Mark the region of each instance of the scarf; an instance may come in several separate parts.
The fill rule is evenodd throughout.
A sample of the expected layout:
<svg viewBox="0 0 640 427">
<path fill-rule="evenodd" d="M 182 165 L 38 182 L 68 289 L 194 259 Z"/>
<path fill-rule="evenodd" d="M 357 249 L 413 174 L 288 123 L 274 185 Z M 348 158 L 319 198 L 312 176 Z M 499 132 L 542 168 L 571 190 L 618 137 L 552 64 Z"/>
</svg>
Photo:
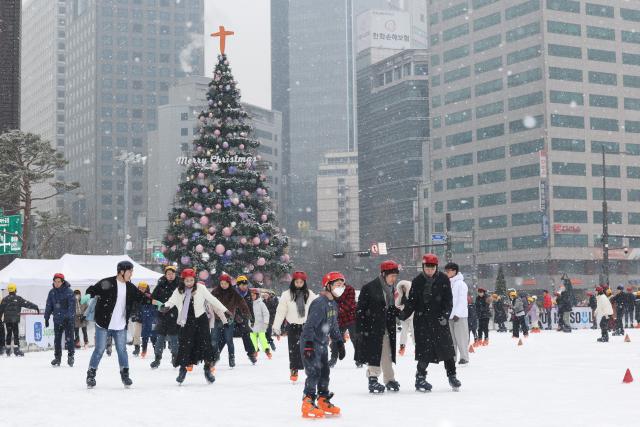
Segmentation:
<svg viewBox="0 0 640 427">
<path fill-rule="evenodd" d="M 392 296 L 392 286 L 386 284 L 385 280 L 381 275 L 380 278 L 379 282 L 381 286 L 386 305 L 389 306 L 393 305 L 394 303 Z"/>
<path fill-rule="evenodd" d="M 297 311 L 300 318 L 304 318 L 305 316 L 305 303 L 304 292 L 296 290 L 294 294 L 294 298 L 296 303 Z"/>
<path fill-rule="evenodd" d="M 181 317 L 178 322 L 179 326 L 184 326 L 186 323 L 188 315 L 189 307 L 190 302 L 193 288 L 189 288 L 185 287 L 185 296 L 181 313 Z"/>
</svg>

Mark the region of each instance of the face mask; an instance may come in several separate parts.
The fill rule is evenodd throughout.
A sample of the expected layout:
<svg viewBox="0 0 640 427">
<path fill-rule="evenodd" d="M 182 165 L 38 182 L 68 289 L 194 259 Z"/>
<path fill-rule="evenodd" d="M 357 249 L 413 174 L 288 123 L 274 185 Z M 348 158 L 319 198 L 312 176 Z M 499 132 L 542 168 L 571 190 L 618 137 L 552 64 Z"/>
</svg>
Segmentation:
<svg viewBox="0 0 640 427">
<path fill-rule="evenodd" d="M 343 293 L 345 289 L 345 287 L 337 287 L 339 288 L 334 288 L 332 292 L 334 295 L 335 296 L 339 298 Z"/>
</svg>

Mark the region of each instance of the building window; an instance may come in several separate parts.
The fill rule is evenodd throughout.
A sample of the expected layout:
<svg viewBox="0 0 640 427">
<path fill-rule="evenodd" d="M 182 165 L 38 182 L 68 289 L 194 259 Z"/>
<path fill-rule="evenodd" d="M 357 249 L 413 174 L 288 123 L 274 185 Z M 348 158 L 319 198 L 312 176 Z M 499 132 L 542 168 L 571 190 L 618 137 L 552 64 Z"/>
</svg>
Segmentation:
<svg viewBox="0 0 640 427">
<path fill-rule="evenodd" d="M 527 202 L 525 201 L 539 200 L 539 189 L 537 186 L 532 188 L 528 188 L 517 190 L 511 191 L 511 203 Z"/>
<path fill-rule="evenodd" d="M 544 116 L 538 115 L 533 117 L 529 116 L 525 116 L 524 118 L 509 122 L 509 130 L 512 134 L 539 128 L 544 126 Z"/>
<path fill-rule="evenodd" d="M 601 141 L 597 141 L 593 140 L 595 141 L 591 141 L 591 153 L 602 153 L 604 148 L 605 153 L 612 154 L 619 154 L 620 152 L 619 143 L 615 142 Z"/>
<path fill-rule="evenodd" d="M 478 185 L 482 185 L 506 181 L 506 170 L 502 169 L 502 170 L 491 171 L 482 173 L 478 173 Z"/>
<path fill-rule="evenodd" d="M 540 174 L 539 163 L 534 163 L 536 164 L 524 165 L 520 166 L 512 167 L 510 171 L 510 179 L 512 180 L 525 178 L 537 176 Z"/>
<path fill-rule="evenodd" d="M 542 79 L 542 68 L 536 68 L 511 75 L 507 77 L 508 87 L 515 87 L 526 84 L 532 82 L 537 81 Z"/>
<path fill-rule="evenodd" d="M 474 69 L 476 74 L 480 74 L 500 68 L 503 65 L 502 56 L 497 57 L 493 58 L 474 64 Z"/>
<path fill-rule="evenodd" d="M 502 41 L 502 34 L 497 34 L 474 42 L 474 53 L 479 53 L 490 49 L 496 47 L 500 45 Z"/>
<path fill-rule="evenodd" d="M 446 162 L 447 168 L 453 168 L 471 164 L 473 164 L 473 153 L 466 153 L 468 154 L 463 154 L 447 158 Z"/>
<path fill-rule="evenodd" d="M 466 78 L 471 75 L 471 70 L 470 66 L 466 66 L 461 68 L 449 71 L 444 73 L 443 81 L 447 83 Z"/>
<path fill-rule="evenodd" d="M 505 12 L 505 19 L 508 20 L 513 19 L 538 10 L 540 9 L 540 0 L 530 0 L 522 3 L 518 5 L 507 8 Z"/>
<path fill-rule="evenodd" d="M 503 82 L 501 78 L 494 80 L 488 82 L 482 83 L 475 86 L 475 96 L 481 96 L 498 91 L 503 90 Z"/>
<path fill-rule="evenodd" d="M 591 83 L 605 85 L 617 85 L 617 75 L 612 73 L 600 72 L 590 71 L 588 72 L 589 82 Z"/>
<path fill-rule="evenodd" d="M 554 222 L 559 223 L 588 223 L 587 211 L 570 210 L 554 210 L 553 213 L 554 218 Z"/>
<path fill-rule="evenodd" d="M 458 133 L 454 134 L 445 136 L 445 143 L 447 147 L 455 146 L 472 142 L 472 131 L 466 131 Z"/>
<path fill-rule="evenodd" d="M 557 114 L 551 114 L 551 126 L 559 127 L 572 128 L 584 129 L 584 117 L 578 116 L 565 115 Z"/>
<path fill-rule="evenodd" d="M 578 139 L 552 138 L 551 143 L 552 150 L 557 151 L 583 152 L 585 152 L 585 141 Z"/>
<path fill-rule="evenodd" d="M 533 93 L 524 95 L 511 98 L 509 98 L 508 103 L 508 107 L 509 111 L 525 108 L 530 106 L 539 104 L 543 103 L 543 91 Z"/>
<path fill-rule="evenodd" d="M 620 11 L 620 17 L 625 20 L 637 22 L 640 22 L 640 10 L 629 9 L 625 8 L 621 8 Z"/>
<path fill-rule="evenodd" d="M 512 30 L 507 31 L 506 36 L 506 41 L 509 43 L 521 40 L 523 39 L 540 33 L 540 22 L 535 22 L 529 24 L 518 27 Z"/>
<path fill-rule="evenodd" d="M 592 38 L 606 40 L 610 40 L 615 41 L 615 31 L 614 29 L 599 27 L 591 26 L 587 26 L 587 37 Z M 625 42 L 625 31 L 622 31 L 622 38 Z"/>
<path fill-rule="evenodd" d="M 504 101 L 498 101 L 493 103 L 487 104 L 477 107 L 475 113 L 477 119 L 487 117 L 492 115 L 499 114 L 504 112 Z"/>
<path fill-rule="evenodd" d="M 498 239 L 480 240 L 479 244 L 481 252 L 489 252 L 506 251 L 508 248 L 507 238 L 502 239 Z"/>
<path fill-rule="evenodd" d="M 640 65 L 640 54 L 634 54 L 630 53 L 622 52 L 622 58 L 623 64 L 629 65 L 633 65 L 637 66 Z"/>
<path fill-rule="evenodd" d="M 445 115 L 445 125 L 447 126 L 462 123 L 471 119 L 472 115 L 471 113 L 471 109 L 464 110 L 448 114 Z"/>
<path fill-rule="evenodd" d="M 624 108 L 628 110 L 633 110 L 640 111 L 640 99 L 636 98 L 626 98 L 625 96 L 624 101 Z"/>
<path fill-rule="evenodd" d="M 428 75 L 428 64 L 424 63 L 416 63 L 414 67 L 414 74 L 418 76 L 424 76 Z"/>
<path fill-rule="evenodd" d="M 479 207 L 486 207 L 491 206 L 502 205 L 506 204 L 506 195 L 505 191 L 500 193 L 495 193 L 483 195 L 479 196 L 478 203 Z"/>
<path fill-rule="evenodd" d="M 568 81 L 583 82 L 583 74 L 582 70 L 568 68 L 554 67 L 549 67 L 549 78 L 551 79 Z"/>
<path fill-rule="evenodd" d="M 445 105 L 466 100 L 471 98 L 471 88 L 467 87 L 462 89 L 446 93 L 445 98 Z"/>
<path fill-rule="evenodd" d="M 473 30 L 478 31 L 495 25 L 500 24 L 501 20 L 501 16 L 500 12 L 496 12 L 498 13 L 491 14 L 480 18 L 474 19 L 473 24 Z"/>
<path fill-rule="evenodd" d="M 634 121 L 626 120 L 625 123 L 625 132 L 630 133 L 640 133 L 640 121 Z"/>
<path fill-rule="evenodd" d="M 590 3 L 586 3 L 586 14 L 588 15 L 604 17 L 613 18 L 614 16 L 614 8 L 610 6 L 603 5 Z"/>
<path fill-rule="evenodd" d="M 550 102 L 555 103 L 569 104 L 578 105 L 584 105 L 583 93 L 562 91 L 550 90 Z"/>
<path fill-rule="evenodd" d="M 628 214 L 628 224 L 632 225 L 636 225 L 640 224 L 640 213 L 636 213 L 630 212 Z"/>
<path fill-rule="evenodd" d="M 555 10 L 559 11 L 575 13 L 580 13 L 580 2 L 575 0 L 546 0 L 546 5 L 547 9 Z"/>
<path fill-rule="evenodd" d="M 628 75 L 623 75 L 623 86 L 628 87 L 636 88 L 640 88 L 640 76 Z"/>
<path fill-rule="evenodd" d="M 464 210 L 469 209 L 473 209 L 474 205 L 474 200 L 471 196 L 471 198 L 464 198 L 449 200 L 447 200 L 447 210 L 450 211 Z"/>
<path fill-rule="evenodd" d="M 465 23 L 460 25 L 447 29 L 443 31 L 442 36 L 443 41 L 449 41 L 462 36 L 469 34 L 469 23 Z"/>
<path fill-rule="evenodd" d="M 468 9 L 468 4 L 466 0 L 464 2 L 457 4 L 442 11 L 442 21 L 448 20 L 460 15 L 466 14 Z"/>
<path fill-rule="evenodd" d="M 464 188 L 468 187 L 473 186 L 474 182 L 473 179 L 473 175 L 468 175 L 459 177 L 451 178 L 447 178 L 447 190 L 451 190 L 460 188 Z"/>
<path fill-rule="evenodd" d="M 556 44 L 548 44 L 548 54 L 552 56 L 571 58 L 578 59 L 582 58 L 582 51 L 580 47 L 576 47 L 572 46 Z"/>
<path fill-rule="evenodd" d="M 586 176 L 586 164 L 582 163 L 572 163 L 556 162 L 552 162 L 552 173 L 556 175 L 567 175 L 582 176 Z"/>
<path fill-rule="evenodd" d="M 553 186 L 553 197 L 559 199 L 567 199 L 586 200 L 587 196 L 586 187 L 559 186 Z"/>
<path fill-rule="evenodd" d="M 477 151 L 477 162 L 483 162 L 501 159 L 505 157 L 505 147 L 496 147 L 496 148 L 484 150 Z"/>
<path fill-rule="evenodd" d="M 606 196 L 607 200 L 612 201 L 622 201 L 622 194 L 621 189 L 611 188 L 607 188 L 606 192 Z M 603 189 L 595 186 L 592 190 L 592 200 L 603 200 Z"/>
<path fill-rule="evenodd" d="M 512 215 L 512 226 L 521 226 L 533 224 L 537 224 L 541 223 L 542 215 L 540 211 L 533 211 L 535 212 L 517 213 Z"/>
<path fill-rule="evenodd" d="M 465 45 L 460 47 L 445 51 L 443 54 L 443 62 L 445 63 L 469 56 L 469 46 Z M 416 70 L 416 74 L 418 74 L 417 69 Z M 417 68 L 417 63 L 416 66 Z"/>
<path fill-rule="evenodd" d="M 581 36 L 581 26 L 578 24 L 574 24 L 549 20 L 547 23 L 547 28 L 548 32 L 552 33 L 568 35 L 575 36 Z"/>
<path fill-rule="evenodd" d="M 632 166 L 627 166 L 627 178 L 640 179 L 640 167 Z"/>
<path fill-rule="evenodd" d="M 556 247 L 579 247 L 583 248 L 588 246 L 588 236 L 585 234 L 564 234 L 554 233 L 554 243 Z"/>
<path fill-rule="evenodd" d="M 607 214 L 608 224 L 622 224 L 622 213 L 618 212 L 608 211 Z M 603 221 L 603 216 L 602 211 L 593 211 L 593 224 L 601 224 Z"/>
<path fill-rule="evenodd" d="M 479 218 L 479 229 L 489 229 L 502 228 L 507 227 L 508 223 L 507 215 L 499 215 L 501 216 L 483 217 Z"/>
<path fill-rule="evenodd" d="M 612 51 L 596 49 L 587 49 L 588 57 L 589 60 L 614 63 L 616 62 L 616 52 Z"/>
<path fill-rule="evenodd" d="M 594 107 L 613 108 L 618 109 L 618 98 L 614 96 L 610 96 L 590 94 L 589 97 L 589 105 Z"/>
<path fill-rule="evenodd" d="M 540 151 L 544 148 L 544 141 L 541 137 L 540 139 L 531 140 L 513 144 L 510 147 L 510 156 L 518 156 Z"/>
<path fill-rule="evenodd" d="M 504 135 L 505 131 L 504 128 L 504 124 L 498 124 L 478 129 L 476 132 L 476 138 L 478 141 L 498 137 Z"/>
<path fill-rule="evenodd" d="M 607 165 L 605 168 L 606 176 L 609 177 L 619 178 L 621 175 L 620 170 L 620 166 L 616 165 Z M 603 169 L 601 164 L 592 164 L 592 176 L 599 177 L 603 176 Z"/>
<path fill-rule="evenodd" d="M 187 136 L 189 135 L 188 128 L 181 128 L 181 136 Z"/>
<path fill-rule="evenodd" d="M 507 64 L 510 65 L 532 59 L 541 56 L 541 45 L 537 45 L 531 47 L 514 52 L 507 55 Z"/>
<path fill-rule="evenodd" d="M 619 131 L 619 125 L 617 119 L 612 119 L 592 117 L 590 119 L 590 129 L 592 130 L 615 131 Z"/>
</svg>

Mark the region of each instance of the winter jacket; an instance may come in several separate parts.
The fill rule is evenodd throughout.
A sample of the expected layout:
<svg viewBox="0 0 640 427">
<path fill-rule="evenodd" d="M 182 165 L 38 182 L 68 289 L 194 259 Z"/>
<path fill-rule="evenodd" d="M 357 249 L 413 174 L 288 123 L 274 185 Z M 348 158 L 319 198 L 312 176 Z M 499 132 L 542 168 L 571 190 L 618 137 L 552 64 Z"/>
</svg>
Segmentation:
<svg viewBox="0 0 640 427">
<path fill-rule="evenodd" d="M 22 308 L 26 308 L 40 311 L 37 305 L 26 300 L 14 293 L 12 293 L 5 297 L 0 304 L 0 319 L 4 314 L 4 323 L 19 323 L 21 310 Z"/>
<path fill-rule="evenodd" d="M 245 299 L 240 296 L 238 292 L 230 286 L 226 290 L 219 286 L 216 286 L 211 293 L 215 297 L 223 304 L 232 315 L 232 319 L 237 323 L 241 323 L 245 320 L 251 320 L 251 312 L 246 303 Z M 214 319 L 220 322 L 220 317 L 215 313 Z"/>
<path fill-rule="evenodd" d="M 296 302 L 292 300 L 291 294 L 291 290 L 285 290 L 280 297 L 273 324 L 273 329 L 280 330 L 285 319 L 289 324 L 295 324 L 300 325 L 304 324 L 309 312 L 309 308 L 313 300 L 318 297 L 309 289 L 309 296 L 305 304 L 305 317 L 300 317 L 298 313 Z"/>
<path fill-rule="evenodd" d="M 108 329 L 117 299 L 118 287 L 116 276 L 112 276 L 101 280 L 87 289 L 85 294 L 95 297 L 99 297 L 96 303 L 95 310 L 94 319 L 97 325 L 102 328 Z M 126 294 L 125 313 L 126 325 L 133 312 L 134 303 L 139 302 L 149 297 L 142 292 L 131 282 L 126 282 Z"/>
<path fill-rule="evenodd" d="M 616 308 L 616 312 L 621 316 L 624 312 L 626 305 L 627 302 L 625 294 L 622 292 L 619 293 L 611 297 L 610 301 L 615 304 Z"/>
<path fill-rule="evenodd" d="M 177 318 L 177 310 L 175 308 L 166 312 L 157 312 L 156 329 L 157 333 L 161 335 L 177 335 L 178 331 Z M 171 296 L 179 283 L 177 278 L 170 282 L 165 275 L 158 280 L 158 282 L 151 295 L 153 300 L 156 300 L 165 303 Z"/>
<path fill-rule="evenodd" d="M 468 287 L 464 280 L 464 276 L 458 272 L 454 277 L 450 279 L 452 292 L 453 306 L 450 318 L 451 320 L 455 315 L 459 318 L 468 318 L 467 296 L 468 292 Z"/>
<path fill-rule="evenodd" d="M 479 320 L 490 319 L 491 315 L 490 310 L 490 304 L 487 299 L 486 295 L 482 296 L 477 296 L 475 302 L 476 308 L 476 312 Z"/>
<path fill-rule="evenodd" d="M 395 300 L 385 301 L 383 286 L 390 286 L 385 283 L 383 278 L 379 276 L 362 287 L 357 304 L 357 317 L 356 326 L 359 336 L 359 360 L 355 362 L 365 363 L 374 366 L 380 366 L 384 335 L 388 335 L 392 361 L 395 362 L 396 346 L 396 316 L 399 311 L 395 306 Z"/>
<path fill-rule="evenodd" d="M 625 293 L 626 298 L 626 302 L 625 307 L 627 312 L 629 312 L 633 313 L 635 304 L 635 295 L 632 293 L 626 292 L 628 293 Z"/>
<path fill-rule="evenodd" d="M 131 320 L 132 322 L 143 323 L 143 316 L 148 318 L 150 309 L 152 309 L 155 313 L 155 306 L 152 305 L 152 294 L 149 292 L 144 292 L 146 298 L 141 301 L 135 302 L 132 311 Z"/>
<path fill-rule="evenodd" d="M 537 325 L 539 321 L 539 310 L 538 305 L 534 302 L 530 304 L 528 314 L 530 320 L 533 325 Z"/>
<path fill-rule="evenodd" d="M 601 316 L 613 316 L 614 312 L 611 303 L 605 294 L 599 294 L 596 299 L 597 306 L 595 310 L 595 317 L 599 323 Z"/>
<path fill-rule="evenodd" d="M 513 315 L 516 317 L 520 317 L 525 315 L 524 306 L 521 298 L 517 297 L 515 297 L 515 298 L 511 300 L 512 308 Z"/>
<path fill-rule="evenodd" d="M 337 319 L 338 309 L 337 303 L 332 299 L 328 299 L 328 292 L 322 291 L 319 297 L 313 300 L 309 307 L 308 315 L 300 336 L 300 345 L 302 349 L 308 342 L 312 342 L 315 347 L 323 347 L 328 345 L 329 336 L 333 342 L 343 342 L 344 340 L 339 328 Z"/>
<path fill-rule="evenodd" d="M 250 323 L 254 323 L 253 303 L 251 297 L 251 293 L 248 289 L 245 294 L 242 294 L 239 288 L 240 287 L 234 287 L 237 292 L 244 300 L 249 309 L 250 313 L 250 318 L 248 319 Z"/>
<path fill-rule="evenodd" d="M 456 357 L 448 322 L 453 303 L 451 287 L 449 278 L 444 273 L 437 271 L 433 277 L 429 278 L 422 272 L 413 279 L 410 292 L 404 308 L 398 317 L 402 320 L 406 320 L 413 314 L 414 335 L 416 344 L 415 349 L 415 359 L 418 361 L 438 363 Z"/>
<path fill-rule="evenodd" d="M 499 323 L 508 321 L 507 320 L 507 315 L 505 310 L 504 303 L 502 300 L 502 296 L 494 302 L 494 322 Z"/>
<path fill-rule="evenodd" d="M 68 281 L 64 281 L 58 289 L 53 285 L 48 294 L 44 316 L 45 320 L 48 321 L 53 313 L 53 322 L 55 323 L 62 324 L 68 321 L 74 321 L 76 313 L 76 299 Z"/>
<path fill-rule="evenodd" d="M 259 295 L 257 299 L 253 300 L 254 324 L 252 328 L 253 332 L 266 332 L 269 325 L 269 312 L 267 306 Z"/>
<path fill-rule="evenodd" d="M 221 319 L 223 323 L 227 323 L 227 318 L 224 312 L 228 311 L 226 307 L 206 289 L 205 285 L 196 284 L 192 289 L 192 297 L 195 317 L 198 318 L 204 314 L 206 314 L 206 309 L 205 302 L 210 304 L 215 314 Z M 165 304 L 165 308 L 176 307 L 178 312 L 177 320 L 181 320 L 181 314 L 186 293 L 181 293 L 177 288 Z"/>
<path fill-rule="evenodd" d="M 543 303 L 543 307 L 546 309 L 550 309 L 553 307 L 553 303 L 551 295 L 548 293 L 547 292 L 544 296 Z"/>
<path fill-rule="evenodd" d="M 595 310 L 597 306 L 597 299 L 595 295 L 591 295 L 589 298 L 589 302 L 588 303 L 589 307 L 593 310 Z"/>
<path fill-rule="evenodd" d="M 571 297 L 568 291 L 564 290 L 557 299 L 557 304 L 559 313 L 560 312 L 568 312 L 572 311 L 572 307 L 570 299 Z"/>
<path fill-rule="evenodd" d="M 356 306 L 355 289 L 349 285 L 345 285 L 345 289 L 342 295 L 336 299 L 339 307 L 338 318 L 339 327 L 344 329 L 356 322 Z"/>
<path fill-rule="evenodd" d="M 267 308 L 269 312 L 269 326 L 271 327 L 275 318 L 275 315 L 277 308 L 279 302 L 277 297 L 275 295 L 271 295 L 267 300 L 262 299 Z"/>
<path fill-rule="evenodd" d="M 74 328 L 80 328 L 87 327 L 88 323 L 86 317 L 86 312 L 88 308 L 88 303 L 81 304 L 79 295 L 75 300 L 75 317 Z"/>
<path fill-rule="evenodd" d="M 478 327 L 478 321 L 475 304 L 473 303 L 469 303 L 467 308 L 468 312 L 468 326 L 470 330 L 476 330 Z"/>
</svg>

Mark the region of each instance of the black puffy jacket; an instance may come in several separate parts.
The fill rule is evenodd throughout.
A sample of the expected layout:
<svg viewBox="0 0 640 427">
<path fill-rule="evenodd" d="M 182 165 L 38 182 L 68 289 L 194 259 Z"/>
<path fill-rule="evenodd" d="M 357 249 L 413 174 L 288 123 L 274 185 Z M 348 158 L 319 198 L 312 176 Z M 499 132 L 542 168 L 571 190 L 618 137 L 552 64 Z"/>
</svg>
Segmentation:
<svg viewBox="0 0 640 427">
<path fill-rule="evenodd" d="M 22 308 L 26 308 L 40 311 L 37 305 L 28 301 L 14 293 L 12 293 L 5 297 L 0 304 L 0 319 L 4 314 L 4 321 L 7 323 L 19 323 L 21 310 Z"/>
</svg>

